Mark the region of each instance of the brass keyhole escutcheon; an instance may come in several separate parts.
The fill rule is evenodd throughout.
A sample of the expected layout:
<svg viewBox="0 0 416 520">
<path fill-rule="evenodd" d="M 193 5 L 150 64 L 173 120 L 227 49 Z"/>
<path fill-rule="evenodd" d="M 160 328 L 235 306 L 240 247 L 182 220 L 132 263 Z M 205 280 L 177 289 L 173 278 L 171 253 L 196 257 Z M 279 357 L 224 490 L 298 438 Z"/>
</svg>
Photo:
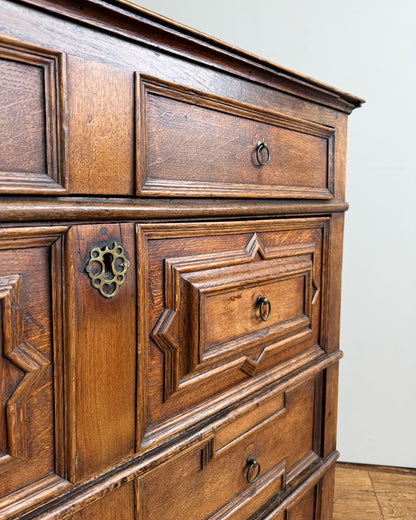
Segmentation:
<svg viewBox="0 0 416 520">
<path fill-rule="evenodd" d="M 121 286 L 125 281 L 126 272 L 130 264 L 123 247 L 115 241 L 111 248 L 107 245 L 100 247 L 94 247 L 90 250 L 88 263 L 85 269 L 91 279 L 92 286 L 99 291 L 102 296 L 109 299 L 114 297 L 118 292 Z"/>
</svg>

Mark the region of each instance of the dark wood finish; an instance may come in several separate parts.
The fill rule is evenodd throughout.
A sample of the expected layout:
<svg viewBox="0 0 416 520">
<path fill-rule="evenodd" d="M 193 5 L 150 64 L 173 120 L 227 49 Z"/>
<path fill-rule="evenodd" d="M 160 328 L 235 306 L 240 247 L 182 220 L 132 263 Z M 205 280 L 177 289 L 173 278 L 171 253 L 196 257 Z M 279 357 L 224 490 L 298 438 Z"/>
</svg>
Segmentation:
<svg viewBox="0 0 416 520">
<path fill-rule="evenodd" d="M 65 485 L 64 475 L 59 471 L 59 459 L 64 455 L 55 444 L 53 375 L 54 359 L 61 347 L 53 342 L 53 323 L 59 320 L 59 308 L 54 304 L 53 295 L 62 289 L 56 286 L 56 279 L 49 268 L 52 261 L 52 272 L 59 266 L 53 261 L 66 228 L 39 227 L 35 229 L 28 228 L 0 229 L 0 292 L 2 345 L 0 362 L 1 376 L 1 391 L 0 470 L 2 477 L 0 481 L 0 515 L 8 519 L 26 500 L 43 498 Z"/>
<path fill-rule="evenodd" d="M 193 520 L 331 520 L 336 442 L 340 296 L 345 179 L 346 117 L 362 100 L 252 56 L 121 1 L 1 0 L 0 54 L 0 517 L 17 520 L 168 519 Z M 257 141 L 268 143 L 270 162 L 261 166 L 255 152 Z M 246 480 L 250 457 L 262 465 L 256 482 Z M 249 478 L 259 467 L 253 462 Z"/>
<path fill-rule="evenodd" d="M 315 513 L 315 490 L 313 487 L 300 501 L 293 506 L 288 509 L 286 516 L 287 520 L 303 520 L 307 518 L 313 518 Z"/>
<path fill-rule="evenodd" d="M 162 220 L 213 219 L 225 219 L 235 217 L 247 217 L 256 218 L 264 216 L 278 216 L 326 215 L 347 210 L 348 204 L 344 202 L 306 203 L 287 202 L 283 203 L 264 200 L 252 201 L 228 200 L 224 201 L 212 199 L 206 200 L 186 200 L 144 199 L 138 204 L 136 200 L 105 199 L 91 200 L 91 198 L 66 198 L 55 200 L 32 200 L 0 199 L 0 222 L 36 222 L 45 220 L 59 222 L 100 221 L 128 220 L 137 221 L 158 219 Z"/>
<path fill-rule="evenodd" d="M 281 403 L 274 408 L 269 416 L 260 409 L 271 405 L 268 401 L 253 412 L 257 415 L 260 411 L 267 416 L 252 420 L 253 411 L 239 417 L 240 422 L 245 421 L 244 432 L 232 431 L 229 425 L 226 437 L 223 429 L 218 440 L 216 431 L 198 445 L 186 452 L 177 460 L 148 474 L 139 484 L 139 519 L 148 520 L 156 513 L 158 518 L 178 518 L 182 515 L 187 518 L 201 519 L 208 518 L 228 518 L 232 509 L 234 517 L 242 520 L 255 512 L 257 508 L 278 493 L 296 479 L 305 468 L 320 457 L 313 449 L 314 415 L 314 380 L 309 380 L 280 396 Z M 247 461 L 252 456 L 261 466 L 259 478 L 256 482 L 256 508 L 244 503 L 251 500 L 253 489 L 247 481 Z M 207 443 L 210 450 L 210 455 L 201 466 L 201 462 Z M 206 499 L 208 486 L 212 495 L 210 499 Z M 257 505 L 260 493 L 264 500 Z M 196 502 L 199 508 L 194 510 Z M 234 505 L 229 505 L 230 499 Z M 239 510 L 238 515 L 233 510 Z"/>
<path fill-rule="evenodd" d="M 134 507 L 135 498 L 134 493 L 133 482 L 117 489 L 99 501 L 96 501 L 82 510 L 71 516 L 71 520 L 94 520 L 98 519 L 105 520 L 131 520 L 131 511 Z"/>
</svg>

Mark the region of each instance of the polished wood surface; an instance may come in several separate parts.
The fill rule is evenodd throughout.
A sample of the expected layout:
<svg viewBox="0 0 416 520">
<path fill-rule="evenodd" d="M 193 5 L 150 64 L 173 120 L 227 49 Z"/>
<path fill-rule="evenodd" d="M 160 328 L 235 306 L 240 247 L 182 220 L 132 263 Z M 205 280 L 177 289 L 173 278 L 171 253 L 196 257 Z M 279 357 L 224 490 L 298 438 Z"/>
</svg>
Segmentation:
<svg viewBox="0 0 416 520">
<path fill-rule="evenodd" d="M 0 0 L 0 406 L 0 518 L 12 520 L 129 520 L 248 520 L 331 520 L 336 442 L 340 298 L 345 189 L 346 124 L 348 114 L 362 103 L 360 99 L 257 58 L 121 1 Z"/>
<path fill-rule="evenodd" d="M 51 50 L 17 41 L 0 34 L 0 106 L 2 121 L 0 128 L 0 191 L 4 193 L 61 192 L 65 191 L 61 185 L 62 169 L 61 153 L 64 120 L 61 99 L 61 87 L 64 83 L 64 59 L 62 54 Z"/>
<path fill-rule="evenodd" d="M 403 470 L 399 468 L 393 468 L 346 464 L 336 464 L 335 489 L 334 520 L 416 520 L 416 470 Z"/>
<path fill-rule="evenodd" d="M 149 298 L 149 330 L 153 341 L 147 347 L 147 370 L 141 380 L 148 381 L 146 422 L 149 428 L 164 421 L 199 402 L 242 383 L 248 388 L 254 375 L 290 360 L 294 370 L 294 359 L 298 356 L 299 364 L 309 362 L 323 352 L 316 348 L 320 323 L 322 255 L 328 224 L 326 219 L 306 220 L 254 222 L 201 225 L 143 225 L 138 227 L 139 241 L 139 261 L 151 275 L 151 292 L 146 275 L 141 281 L 141 290 Z M 261 321 L 257 297 L 263 293 L 271 299 L 272 312 L 268 321 Z M 177 256 L 179 250 L 187 251 L 185 256 Z M 144 328 L 141 337 L 148 337 Z M 165 429 L 171 430 L 168 422 Z"/>
<path fill-rule="evenodd" d="M 278 113 L 261 110 L 255 106 L 232 102 L 228 99 L 195 90 L 189 91 L 176 84 L 166 83 L 155 78 L 138 78 L 136 90 L 141 93 L 138 116 L 140 120 L 139 147 L 141 154 L 139 167 L 141 188 L 139 194 L 158 194 L 190 196 L 195 195 L 206 195 L 251 197 L 262 196 L 302 198 L 331 198 L 333 190 L 333 132 L 324 126 L 286 117 Z M 256 152 L 257 143 L 265 141 L 269 151 Z"/>
<path fill-rule="evenodd" d="M 319 381 L 311 379 L 281 396 L 282 406 L 276 405 L 269 416 L 261 417 L 260 421 L 253 420 L 250 413 L 240 417 L 240 421 L 245 420 L 243 432 L 229 428 L 226 437 L 218 438 L 215 429 L 210 437 L 182 456 L 179 460 L 151 472 L 141 481 L 139 493 L 143 519 L 151 519 L 153 514 L 162 519 L 185 517 L 199 519 L 212 518 L 228 518 L 232 510 L 234 518 L 247 518 L 261 505 L 286 488 L 314 461 L 318 460 L 319 447 L 314 443 L 314 431 L 318 426 L 315 421 L 319 421 L 319 417 L 313 417 L 315 392 L 320 393 Z M 250 504 L 253 487 L 248 481 L 251 477 L 248 473 L 247 461 L 251 458 L 256 460 L 260 466 L 260 474 L 255 486 L 256 506 Z M 256 413 L 265 405 L 257 402 Z M 207 499 L 207 485 L 208 481 L 211 497 Z M 258 504 L 260 497 L 264 501 Z M 232 499 L 232 507 L 228 503 Z"/>
<path fill-rule="evenodd" d="M 128 70 L 103 63 L 97 63 L 71 55 L 67 60 L 67 73 L 68 77 L 67 90 L 68 132 L 67 158 L 68 162 L 68 191 L 75 194 L 114 195 L 133 194 L 134 179 L 133 170 L 133 123 L 131 109 L 133 102 L 133 86 L 131 80 L 131 74 Z"/>
</svg>

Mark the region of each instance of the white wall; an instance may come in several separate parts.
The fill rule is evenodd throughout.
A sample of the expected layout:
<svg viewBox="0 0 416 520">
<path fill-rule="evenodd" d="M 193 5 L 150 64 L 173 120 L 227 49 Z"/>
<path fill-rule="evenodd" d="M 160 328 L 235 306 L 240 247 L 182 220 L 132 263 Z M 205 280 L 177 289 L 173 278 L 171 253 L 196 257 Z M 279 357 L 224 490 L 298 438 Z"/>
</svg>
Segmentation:
<svg viewBox="0 0 416 520">
<path fill-rule="evenodd" d="M 367 99 L 367 104 L 350 116 L 349 136 L 347 198 L 351 208 L 346 217 L 341 347 L 346 354 L 341 364 L 339 422 L 339 447 L 343 461 L 416 467 L 416 344 L 413 326 L 416 319 L 416 244 L 415 217 L 416 171 L 413 155 L 416 149 L 416 2 L 412 0 L 351 0 L 347 2 L 336 0 L 263 0 L 257 3 L 250 0 L 137 0 L 140 5 L 290 68 Z"/>
</svg>

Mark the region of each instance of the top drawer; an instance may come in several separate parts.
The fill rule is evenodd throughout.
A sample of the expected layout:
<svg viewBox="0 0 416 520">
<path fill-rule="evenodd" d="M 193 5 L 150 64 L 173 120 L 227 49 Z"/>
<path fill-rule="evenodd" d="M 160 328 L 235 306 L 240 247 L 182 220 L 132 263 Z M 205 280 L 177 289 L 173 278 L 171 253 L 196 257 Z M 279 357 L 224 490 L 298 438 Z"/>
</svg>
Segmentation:
<svg viewBox="0 0 416 520">
<path fill-rule="evenodd" d="M 288 99 L 275 104 L 273 110 L 266 110 L 267 102 L 264 97 L 256 95 L 255 84 L 236 80 L 228 98 L 217 95 L 224 92 L 225 75 L 216 75 L 216 94 L 192 90 L 188 87 L 134 72 L 132 67 L 119 67 L 0 36 L 0 193 L 59 195 L 135 196 L 289 198 L 300 199 L 331 199 L 334 192 L 334 128 L 283 114 L 275 110 L 284 111 Z M 237 100 L 239 86 L 251 92 L 251 105 Z M 190 85 L 189 72 L 178 80 Z M 196 68 L 191 70 L 197 78 L 201 70 Z"/>
<path fill-rule="evenodd" d="M 334 174 L 333 167 L 334 129 L 325 126 L 273 112 L 210 94 L 193 90 L 154 78 L 136 75 L 136 92 L 139 92 L 138 117 L 139 130 L 138 135 L 138 195 L 144 195 L 302 198 L 330 199 L 333 195 Z"/>
</svg>

